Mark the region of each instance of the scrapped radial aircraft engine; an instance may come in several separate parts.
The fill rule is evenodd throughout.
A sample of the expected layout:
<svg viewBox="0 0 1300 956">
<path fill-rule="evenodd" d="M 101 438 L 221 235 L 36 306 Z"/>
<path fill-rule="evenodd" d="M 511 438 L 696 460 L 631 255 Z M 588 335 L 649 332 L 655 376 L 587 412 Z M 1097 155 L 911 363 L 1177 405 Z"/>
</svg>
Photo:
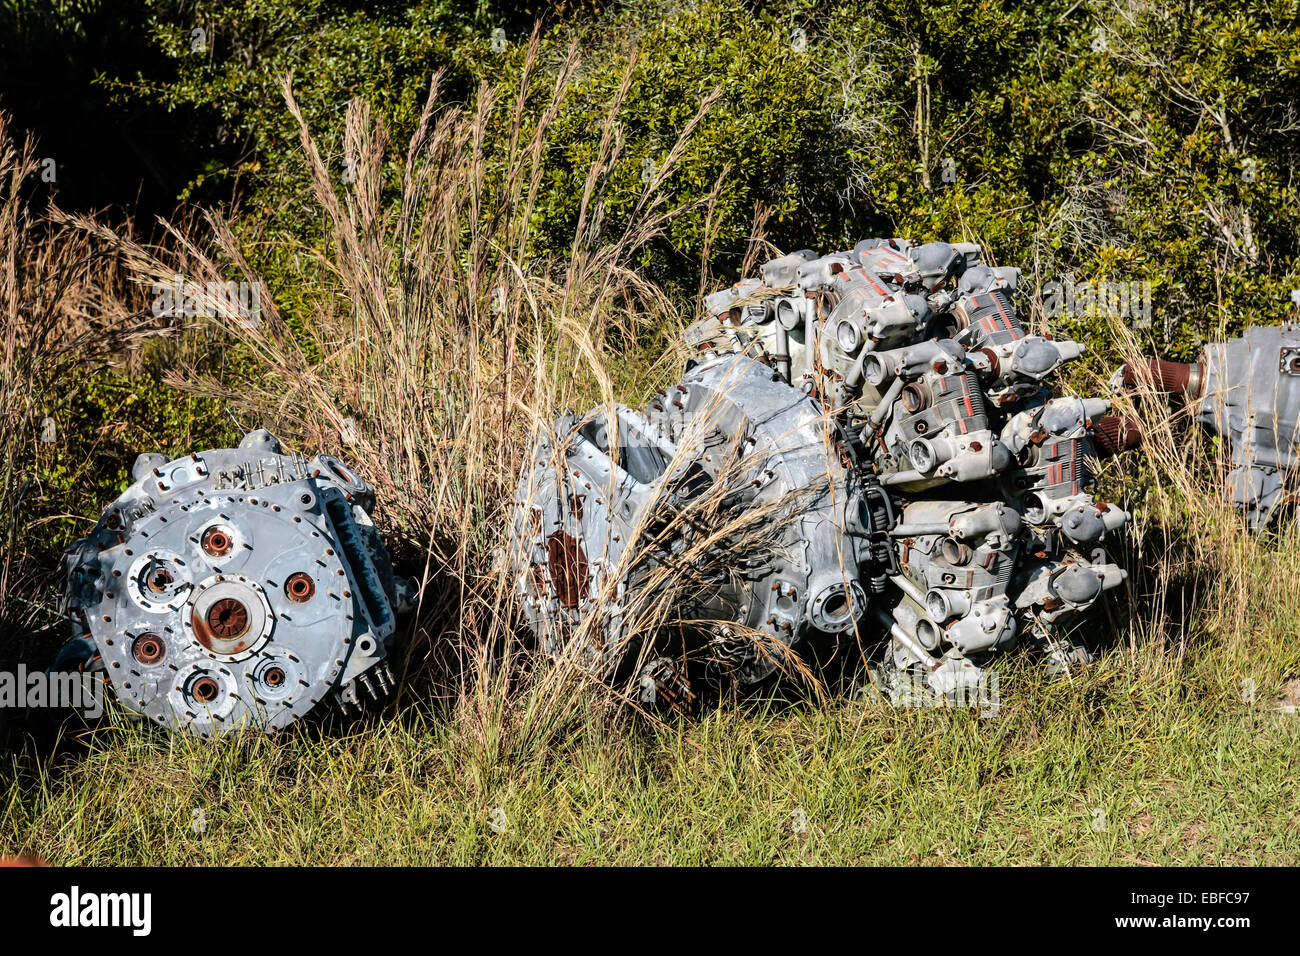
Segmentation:
<svg viewBox="0 0 1300 956">
<path fill-rule="evenodd" d="M 133 465 L 134 484 L 106 508 L 92 533 L 68 549 L 65 606 L 75 633 L 55 666 L 105 670 L 123 704 L 161 725 L 209 736 L 243 726 L 279 730 L 326 701 L 344 710 L 384 698 L 394 682 L 385 658 L 394 634 L 397 614 L 410 602 L 411 585 L 395 578 L 388 554 L 369 516 L 375 504 L 372 487 L 332 456 L 287 455 L 266 430 L 250 432 L 236 449 L 211 450 L 170 461 L 157 454 L 141 454 Z"/>
<path fill-rule="evenodd" d="M 1126 578 L 1100 546 L 1130 518 L 1121 508 L 1092 499 L 1093 461 L 1134 443 L 1136 428 L 1108 412 L 1108 400 L 1052 396 L 1045 382 L 1082 347 L 1026 332 L 1012 302 L 1018 270 L 990 268 L 975 245 L 867 239 L 850 251 L 821 256 L 806 250 L 767 262 L 757 276 L 706 298 L 708 317 L 685 332 L 695 353 L 681 382 L 641 412 L 624 407 L 563 418 L 540 436 L 517 493 L 510 553 L 527 620 L 549 654 L 570 657 L 608 679 L 628 679 L 646 701 L 689 695 L 693 658 L 748 685 L 795 661 L 790 651 L 853 640 L 859 648 L 883 644 L 886 675 L 920 677 L 934 694 L 965 693 L 977 686 L 991 656 L 1020 642 L 1041 647 L 1054 670 L 1088 659 L 1060 625 Z M 665 627 L 644 631 L 648 618 L 694 637 L 663 651 Z"/>
<path fill-rule="evenodd" d="M 1121 367 L 1113 384 L 1128 388 L 1145 386 L 1187 401 L 1197 422 L 1228 441 L 1231 465 L 1224 495 L 1246 516 L 1251 529 L 1261 530 L 1277 515 L 1279 506 L 1300 486 L 1300 324 L 1251 327 L 1241 337 L 1206 345 L 1196 363 L 1187 364 L 1157 360 Z"/>
</svg>

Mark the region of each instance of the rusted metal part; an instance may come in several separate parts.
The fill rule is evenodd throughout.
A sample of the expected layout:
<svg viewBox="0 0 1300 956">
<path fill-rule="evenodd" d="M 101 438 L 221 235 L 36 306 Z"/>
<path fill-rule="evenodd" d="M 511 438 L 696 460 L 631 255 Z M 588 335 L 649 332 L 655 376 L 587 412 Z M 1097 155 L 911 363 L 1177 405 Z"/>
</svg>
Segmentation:
<svg viewBox="0 0 1300 956">
<path fill-rule="evenodd" d="M 215 702 L 220 694 L 221 687 L 212 677 L 201 677 L 193 682 L 191 686 L 191 695 L 196 702 L 206 705 Z"/>
<path fill-rule="evenodd" d="M 546 548 L 547 562 L 543 569 L 561 606 L 568 609 L 576 609 L 587 594 L 590 584 L 590 571 L 588 559 L 580 542 L 573 536 L 562 530 L 558 530 L 546 537 Z"/>
<path fill-rule="evenodd" d="M 1251 528 L 1258 531 L 1269 525 L 1300 488 L 1300 325 L 1289 323 L 1278 326 L 1252 326 L 1239 337 L 1206 344 L 1196 363 L 1188 364 L 1149 359 L 1122 367 L 1111 383 L 1120 388 L 1149 387 L 1175 396 L 1189 408 L 1196 422 L 1225 440 L 1230 461 L 1224 484 L 1224 497 L 1245 515 Z"/>
<path fill-rule="evenodd" d="M 229 534 L 223 527 L 211 527 L 204 531 L 201 540 L 201 546 L 205 553 L 213 557 L 223 557 L 231 553 L 232 543 Z"/>
<path fill-rule="evenodd" d="M 311 575 L 305 572 L 295 572 L 286 579 L 284 591 L 290 601 L 301 604 L 311 600 L 315 592 L 315 583 Z"/>
<path fill-rule="evenodd" d="M 1135 364 L 1128 364 L 1123 368 L 1122 379 L 1124 388 L 1149 387 L 1158 392 L 1173 394 L 1185 394 L 1191 384 L 1201 379 L 1196 365 L 1153 359 L 1148 359 Z"/>
<path fill-rule="evenodd" d="M 216 602 L 210 607 L 205 616 L 205 623 L 212 633 L 224 639 L 236 638 L 248 631 L 248 608 L 237 599 L 227 598 Z"/>
<path fill-rule="evenodd" d="M 173 575 L 169 571 L 164 568 L 160 568 L 152 573 L 148 581 L 148 586 L 150 590 L 156 594 L 161 594 L 165 593 L 174 580 Z"/>
<path fill-rule="evenodd" d="M 132 645 L 132 654 L 138 663 L 145 665 L 153 665 L 161 662 L 165 655 L 166 650 L 165 643 L 158 635 L 151 633 L 144 633 L 135 638 Z"/>
<path fill-rule="evenodd" d="M 1094 445 L 1099 456 L 1110 457 L 1139 447 L 1144 439 L 1144 433 L 1139 421 L 1132 416 L 1104 416 L 1094 421 L 1092 429 Z"/>
</svg>

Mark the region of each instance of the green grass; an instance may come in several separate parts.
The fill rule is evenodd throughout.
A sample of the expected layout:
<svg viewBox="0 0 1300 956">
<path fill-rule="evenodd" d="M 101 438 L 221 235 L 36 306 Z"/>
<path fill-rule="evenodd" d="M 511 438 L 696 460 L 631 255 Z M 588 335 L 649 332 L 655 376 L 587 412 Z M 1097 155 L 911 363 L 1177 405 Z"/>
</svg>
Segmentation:
<svg viewBox="0 0 1300 956">
<path fill-rule="evenodd" d="M 1300 716 L 1279 710 L 1274 688 L 1261 681 L 1256 701 L 1243 701 L 1237 674 L 1191 691 L 1183 681 L 1138 679 L 1121 648 L 1072 684 L 1043 685 L 1029 664 L 1008 669 L 995 717 L 962 710 L 892 709 L 844 698 L 829 706 L 723 706 L 672 727 L 612 726 L 598 715 L 578 716 L 543 745 L 490 757 L 449 718 L 421 717 L 414 708 L 339 735 L 296 733 L 204 743 L 126 724 L 84 732 L 85 744 L 53 762 L 22 760 L 23 777 L 7 786 L 0 815 L 0 853 L 36 856 L 55 864 L 918 864 L 1284 864 L 1294 862 L 1300 839 L 1293 761 L 1300 745 Z"/>
<path fill-rule="evenodd" d="M 1300 803 L 1296 802 L 1295 756 L 1300 750 L 1300 715 L 1280 706 L 1285 694 L 1295 702 L 1300 671 L 1300 531 L 1251 537 L 1225 509 L 1210 507 L 1204 514 L 1173 513 L 1140 531 L 1129 595 L 1088 618 L 1105 647 L 1097 663 L 1068 681 L 1046 682 L 1033 660 L 1014 653 L 998 660 L 999 704 L 991 717 L 962 709 L 893 708 L 862 698 L 722 701 L 696 717 L 663 725 L 609 705 L 595 684 L 578 685 L 574 694 L 519 672 L 511 686 L 489 668 L 437 708 L 419 690 L 401 707 L 364 723 L 204 741 L 136 725 L 112 713 L 97 726 L 68 730 L 58 748 L 32 746 L 0 763 L 0 856 L 32 855 L 54 864 L 1010 864 L 1290 864 L 1300 850 Z"/>
<path fill-rule="evenodd" d="M 718 703 L 695 718 L 661 724 L 608 707 L 590 685 L 571 696 L 525 681 L 510 695 L 492 680 L 464 688 L 455 702 L 433 710 L 419 698 L 364 724 L 202 741 L 110 717 L 68 734 L 54 756 L 12 755 L 0 766 L 0 855 L 33 855 L 55 864 L 1064 864 L 1291 864 L 1300 849 L 1295 757 L 1300 750 L 1300 715 L 1280 706 L 1284 694 L 1294 703 L 1300 674 L 1300 532 L 1254 538 L 1226 521 L 1214 529 L 1214 545 L 1190 554 L 1167 550 L 1132 584 L 1127 612 L 1097 663 L 1068 681 L 1046 682 L 1034 661 L 1013 653 L 998 662 L 1000 699 L 992 717 L 971 710 L 898 708 L 843 694 L 826 702 L 761 700 Z M 1187 614 L 1172 614 L 1174 587 L 1199 598 Z"/>
</svg>

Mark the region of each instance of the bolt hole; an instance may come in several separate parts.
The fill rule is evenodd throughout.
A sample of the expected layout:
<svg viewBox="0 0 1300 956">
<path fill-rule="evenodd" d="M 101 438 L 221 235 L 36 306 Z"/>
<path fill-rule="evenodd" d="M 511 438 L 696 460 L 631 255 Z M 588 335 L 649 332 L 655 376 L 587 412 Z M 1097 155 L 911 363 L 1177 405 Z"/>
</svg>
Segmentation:
<svg viewBox="0 0 1300 956">
<path fill-rule="evenodd" d="M 201 546 L 208 555 L 215 557 L 222 557 L 230 552 L 232 545 L 231 535 L 225 530 L 218 527 L 213 527 L 204 532 L 201 539 Z"/>
<path fill-rule="evenodd" d="M 205 704 L 213 702 L 219 694 L 219 686 L 215 680 L 210 677 L 203 677 L 194 682 L 190 693 L 197 702 Z"/>
<path fill-rule="evenodd" d="M 161 661 L 165 655 L 165 644 L 156 634 L 143 634 L 136 638 L 132 645 L 132 654 L 139 663 L 146 665 L 152 665 Z"/>
<path fill-rule="evenodd" d="M 310 575 L 304 572 L 297 572 L 289 576 L 285 583 L 285 593 L 290 600 L 296 603 L 303 603 L 309 600 L 314 595 L 315 585 Z"/>
<path fill-rule="evenodd" d="M 156 593 L 163 593 L 174 582 L 174 578 L 170 571 L 163 569 L 158 569 L 153 573 L 149 579 L 149 586 L 150 590 Z"/>
</svg>

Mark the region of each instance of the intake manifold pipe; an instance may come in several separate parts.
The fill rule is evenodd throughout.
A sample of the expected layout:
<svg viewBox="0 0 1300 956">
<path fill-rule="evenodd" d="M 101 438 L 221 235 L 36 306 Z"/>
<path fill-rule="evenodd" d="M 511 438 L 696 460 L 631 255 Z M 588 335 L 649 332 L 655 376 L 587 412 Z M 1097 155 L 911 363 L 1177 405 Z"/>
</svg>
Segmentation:
<svg viewBox="0 0 1300 956">
<path fill-rule="evenodd" d="M 946 375 L 950 370 L 959 371 L 964 370 L 966 352 L 957 344 L 949 339 L 923 342 L 887 351 L 867 353 L 863 359 L 863 376 L 869 384 L 878 387 L 894 376 L 910 378 L 921 374 L 929 368 Z"/>
<path fill-rule="evenodd" d="M 1098 457 L 1107 458 L 1139 447 L 1144 439 L 1144 433 L 1138 420 L 1132 416 L 1115 416 L 1103 416 L 1095 420 L 1092 426 L 1093 444 Z"/>
<path fill-rule="evenodd" d="M 1135 364 L 1129 363 L 1123 366 L 1121 374 L 1121 384 L 1126 390 L 1149 384 L 1158 393 L 1183 395 L 1190 399 L 1199 398 L 1204 377 L 1201 363 L 1187 364 L 1154 359 L 1144 359 Z"/>
</svg>

